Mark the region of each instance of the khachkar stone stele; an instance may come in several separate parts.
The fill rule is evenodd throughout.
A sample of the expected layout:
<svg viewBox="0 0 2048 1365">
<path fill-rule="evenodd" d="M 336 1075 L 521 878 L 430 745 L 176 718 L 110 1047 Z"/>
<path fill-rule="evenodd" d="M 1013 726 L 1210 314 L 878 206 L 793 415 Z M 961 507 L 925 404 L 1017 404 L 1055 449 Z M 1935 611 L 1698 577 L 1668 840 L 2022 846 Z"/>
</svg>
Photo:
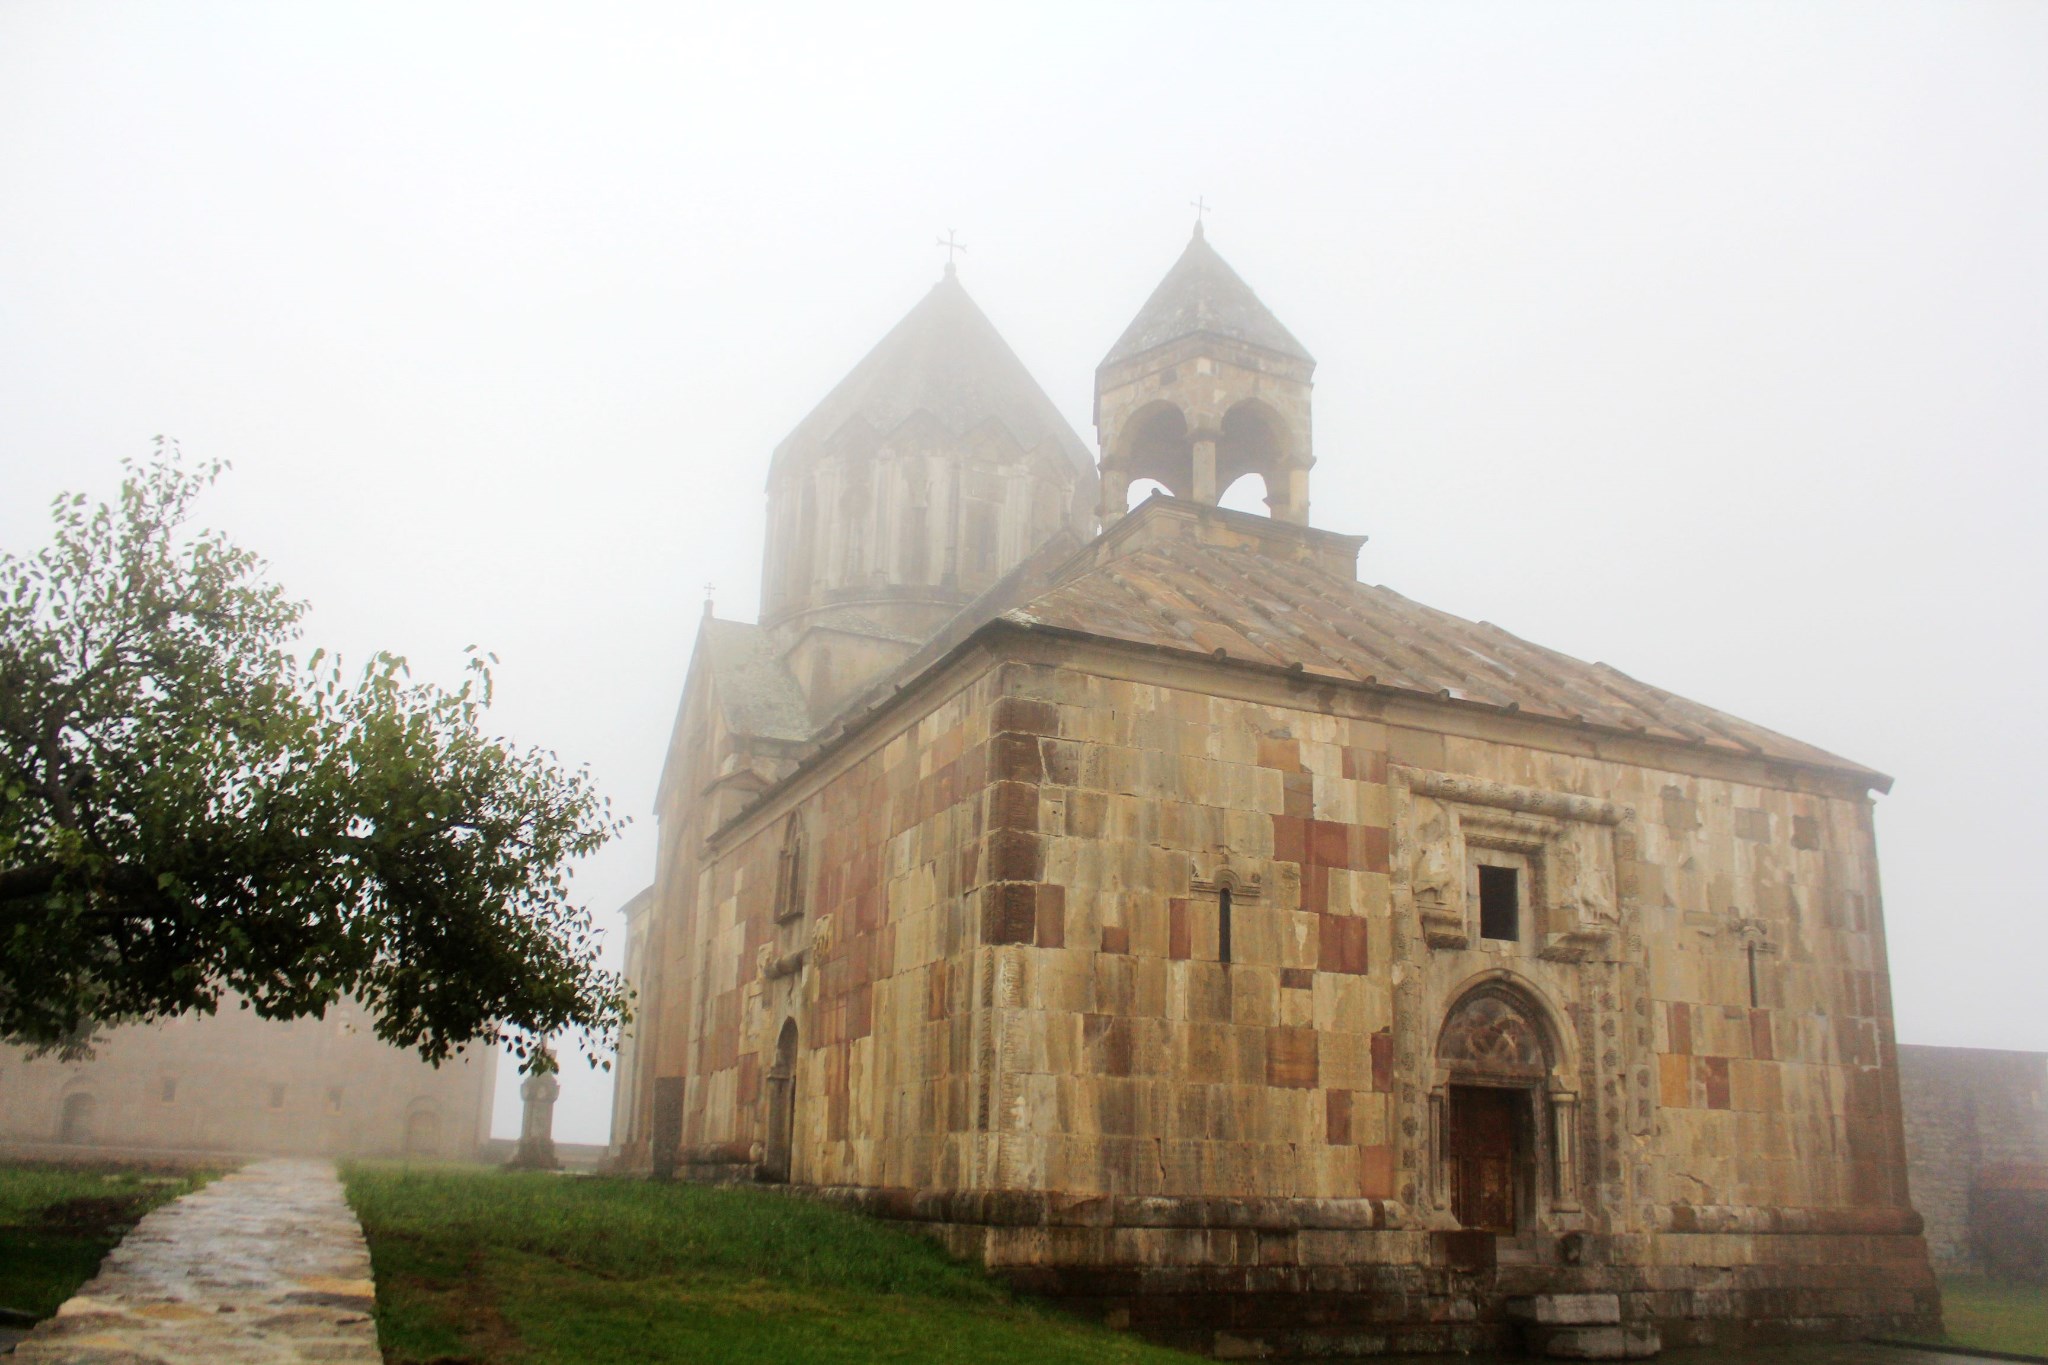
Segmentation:
<svg viewBox="0 0 2048 1365">
<path fill-rule="evenodd" d="M 550 1066 L 524 1079 L 520 1089 L 523 1105 L 522 1126 L 518 1147 L 507 1166 L 518 1169 L 559 1170 L 560 1166 L 552 1136 L 553 1109 L 561 1087 Z M 552 1054 L 543 1054 L 551 1062 Z"/>
</svg>

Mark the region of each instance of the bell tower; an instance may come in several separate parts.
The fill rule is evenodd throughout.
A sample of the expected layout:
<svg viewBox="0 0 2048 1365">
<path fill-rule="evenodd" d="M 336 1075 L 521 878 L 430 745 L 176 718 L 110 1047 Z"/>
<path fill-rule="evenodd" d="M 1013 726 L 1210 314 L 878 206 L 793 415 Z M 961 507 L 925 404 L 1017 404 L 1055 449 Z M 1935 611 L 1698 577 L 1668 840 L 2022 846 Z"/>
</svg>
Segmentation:
<svg viewBox="0 0 2048 1365">
<path fill-rule="evenodd" d="M 1283 521 L 1306 525 L 1309 512 L 1308 472 L 1313 463 L 1309 412 L 1314 359 L 1209 244 L 1199 220 L 1188 246 L 1097 369 L 1094 412 L 1101 454 L 1099 515 L 1105 527 L 1124 515 L 1131 482 L 1154 478 L 1179 497 L 1214 505 L 1239 477 L 1260 476 L 1271 516 Z"/>
</svg>

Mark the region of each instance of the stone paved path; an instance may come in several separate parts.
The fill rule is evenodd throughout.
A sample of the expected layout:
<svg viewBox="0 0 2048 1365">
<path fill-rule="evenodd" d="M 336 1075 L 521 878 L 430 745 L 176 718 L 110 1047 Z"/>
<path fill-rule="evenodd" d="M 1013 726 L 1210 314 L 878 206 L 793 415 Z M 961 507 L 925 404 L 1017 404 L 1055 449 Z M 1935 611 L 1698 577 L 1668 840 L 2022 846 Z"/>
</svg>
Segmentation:
<svg viewBox="0 0 2048 1365">
<path fill-rule="evenodd" d="M 257 1163 L 148 1214 L 108 1257 L 98 1276 L 17 1346 L 12 1360 L 37 1365 L 282 1365 L 381 1362 L 371 1311 L 374 1299 L 369 1257 L 358 1222 L 346 1203 L 331 1163 L 279 1160 Z"/>
</svg>

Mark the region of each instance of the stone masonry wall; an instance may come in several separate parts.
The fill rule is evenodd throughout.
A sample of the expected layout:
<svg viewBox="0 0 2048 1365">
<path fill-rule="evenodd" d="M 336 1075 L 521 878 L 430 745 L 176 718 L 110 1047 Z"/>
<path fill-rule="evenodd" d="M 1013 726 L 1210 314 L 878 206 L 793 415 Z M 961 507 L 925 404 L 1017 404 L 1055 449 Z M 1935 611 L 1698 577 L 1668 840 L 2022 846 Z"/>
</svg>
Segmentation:
<svg viewBox="0 0 2048 1365">
<path fill-rule="evenodd" d="M 1395 1198 L 1431 1202 L 1417 1101 L 1442 1015 L 1464 982 L 1507 971 L 1553 1006 L 1573 1038 L 1582 1174 L 1601 1227 L 1649 1227 L 1664 1209 L 1903 1208 L 1905 1193 L 1867 810 L 1860 801 L 1615 763 L 1290 706 L 1051 667 L 1015 669 L 991 764 L 1023 883 L 1059 904 L 1055 942 L 1026 915 L 984 908 L 984 942 L 1001 946 L 1009 1000 L 996 1006 L 1001 1186 L 1104 1193 Z M 1411 866 L 1393 870 L 1389 852 L 1404 841 L 1390 802 L 1389 766 L 1536 792 L 1599 798 L 1633 814 L 1568 849 L 1583 881 L 1614 886 L 1590 933 L 1606 945 L 1555 953 L 1537 942 L 1432 948 L 1396 923 L 1395 902 L 1426 877 L 1427 840 L 1410 831 Z M 1233 962 L 1216 962 L 1218 887 L 1233 885 Z M 1421 989 L 1404 1021 L 1396 977 Z M 1021 906 L 1023 893 L 1009 886 L 983 895 Z"/>
<path fill-rule="evenodd" d="M 957 676 L 893 732 L 857 736 L 708 845 L 686 927 L 688 1042 L 681 1148 L 709 1162 L 758 1162 L 769 1124 L 768 1080 L 785 1020 L 799 1029 L 793 1179 L 889 1214 L 940 1224 L 950 1246 L 1164 1336 L 1213 1348 L 1260 1294 L 1314 1291 L 1344 1323 L 1399 1310 L 1387 1341 L 1422 1350 L 1490 1343 L 1505 1296 L 1550 1283 L 1621 1293 L 1631 1319 L 1665 1322 L 1667 1341 L 1905 1326 L 1933 1313 L 1932 1283 L 1907 1192 L 1868 802 L 1787 771 L 1643 760 L 1676 751 L 1588 738 L 1553 747 L 1555 728 L 1102 648 L 1021 642 Z M 1477 994 L 1519 1002 L 1541 1039 L 1528 1094 L 1537 1174 L 1505 1262 L 1478 1281 L 1452 1210 L 1441 1152 L 1445 1095 L 1478 1055 L 1444 1021 Z M 1529 889 L 1524 931 L 1510 942 L 1477 933 L 1474 866 L 1518 860 Z M 802 837 L 806 870 L 798 914 L 780 889 L 792 839 Z M 1482 1331 L 1437 1331 L 1459 1313 L 1480 1313 Z M 1230 960 L 1221 961 L 1224 894 L 1230 901 Z"/>
<path fill-rule="evenodd" d="M 693 978 L 682 1148 L 712 1153 L 766 1142 L 766 1085 L 783 1022 L 795 1019 L 799 1037 L 792 1178 L 805 1183 L 916 1186 L 967 1184 L 976 1177 L 967 1070 L 971 1049 L 971 938 L 966 895 L 978 878 L 993 679 L 984 676 L 939 702 L 930 711 L 785 807 L 750 821 L 697 870 L 700 887 L 684 960 Z M 805 838 L 795 908 L 778 897 L 793 815 Z"/>
<path fill-rule="evenodd" d="M 1977 1268 L 1971 1229 L 1971 1196 L 1982 1175 L 2009 1183 L 2015 1167 L 2048 1168 L 2048 1055 L 2010 1051 L 1902 1045 L 1899 1052 L 1906 1138 L 1913 1203 L 1925 1219 L 1929 1251 L 1937 1265 L 1948 1270 Z"/>
</svg>

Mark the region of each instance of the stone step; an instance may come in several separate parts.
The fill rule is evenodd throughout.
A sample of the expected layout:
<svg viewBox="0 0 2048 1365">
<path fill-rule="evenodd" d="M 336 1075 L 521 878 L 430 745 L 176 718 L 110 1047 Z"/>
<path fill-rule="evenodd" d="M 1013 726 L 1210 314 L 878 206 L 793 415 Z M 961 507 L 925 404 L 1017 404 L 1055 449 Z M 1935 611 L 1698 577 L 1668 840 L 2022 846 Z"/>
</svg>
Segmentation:
<svg viewBox="0 0 2048 1365">
<path fill-rule="evenodd" d="M 1524 1328 L 1524 1345 L 1531 1353 L 1554 1359 L 1594 1360 L 1617 1360 L 1644 1359 L 1656 1356 L 1661 1351 L 1661 1336 L 1653 1324 L 1557 1326 L 1530 1324 Z"/>
<path fill-rule="evenodd" d="M 1508 1300 L 1507 1313 L 1515 1321 L 1534 1324 L 1568 1326 L 1615 1325 L 1622 1321 L 1619 1295 L 1612 1293 L 1574 1293 L 1570 1294 L 1546 1294 Z"/>
</svg>

